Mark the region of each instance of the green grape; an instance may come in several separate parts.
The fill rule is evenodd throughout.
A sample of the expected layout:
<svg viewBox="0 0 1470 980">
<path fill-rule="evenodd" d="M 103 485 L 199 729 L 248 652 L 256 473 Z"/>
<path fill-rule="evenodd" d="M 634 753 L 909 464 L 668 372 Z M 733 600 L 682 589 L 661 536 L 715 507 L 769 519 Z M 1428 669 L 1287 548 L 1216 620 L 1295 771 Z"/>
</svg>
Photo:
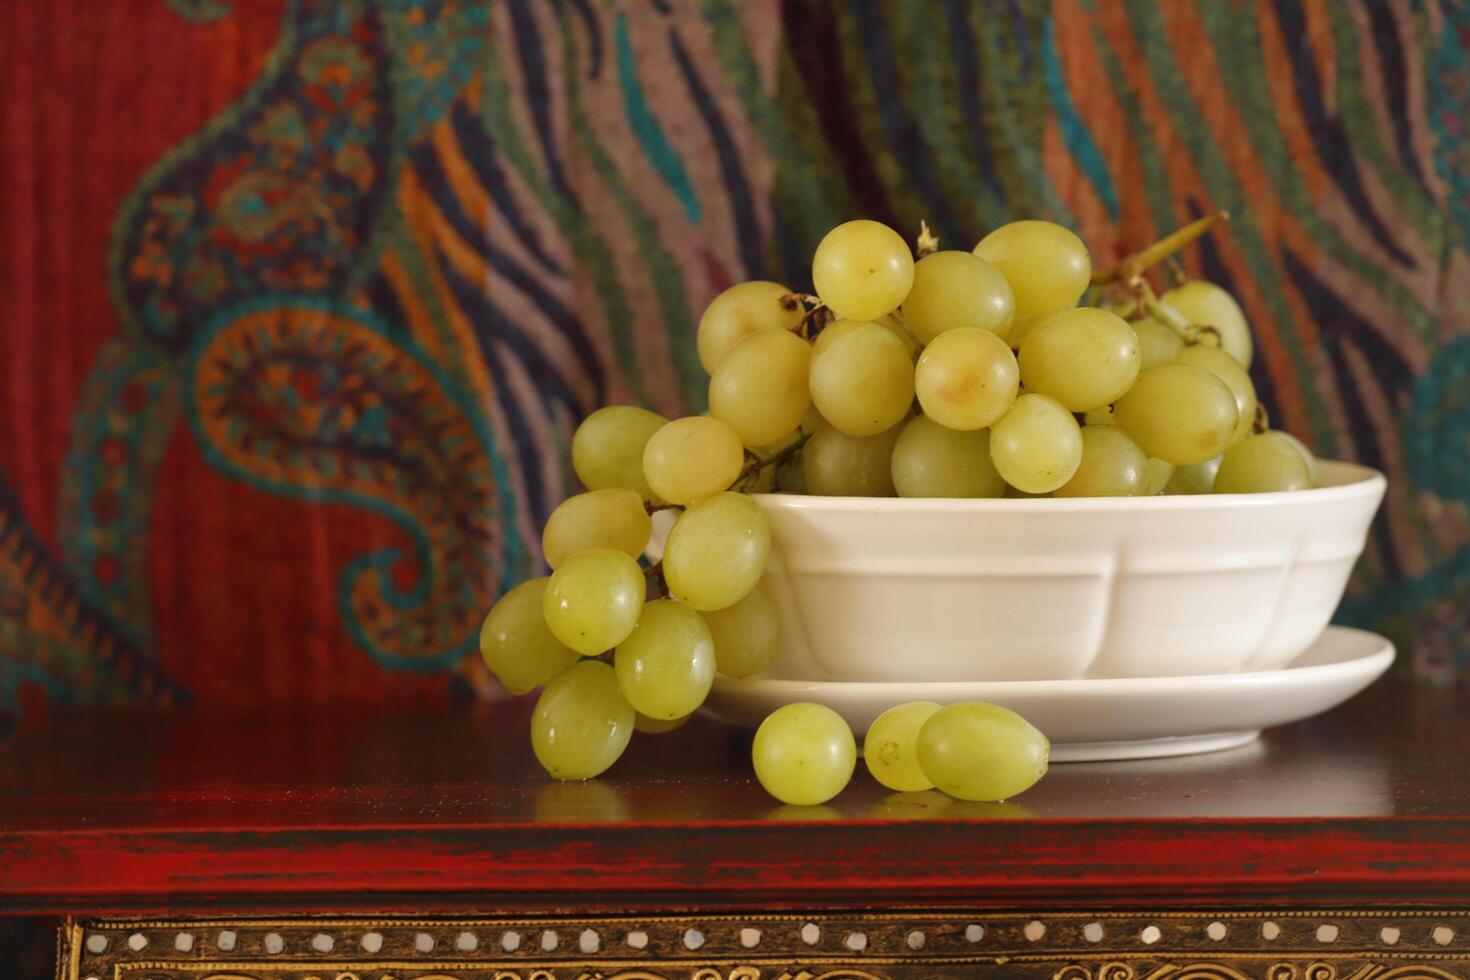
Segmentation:
<svg viewBox="0 0 1470 980">
<path fill-rule="evenodd" d="M 1082 429 L 1082 456 L 1080 464 L 1071 478 L 1054 492 L 1057 497 L 1136 496 L 1146 494 L 1148 486 L 1148 457 L 1126 433 L 1114 425 L 1089 425 Z"/>
<path fill-rule="evenodd" d="M 634 730 L 646 734 L 665 734 L 676 730 L 684 726 L 691 718 L 693 714 L 670 720 L 664 720 L 654 719 L 635 712 Z"/>
<path fill-rule="evenodd" d="M 1232 356 L 1243 368 L 1249 368 L 1253 357 L 1253 343 L 1248 323 L 1240 306 L 1229 292 L 1219 286 L 1204 280 L 1192 280 L 1164 293 L 1161 298 L 1162 302 L 1182 315 L 1189 323 L 1213 326 L 1219 332 L 1221 349 Z"/>
<path fill-rule="evenodd" d="M 1062 311 L 1029 332 L 1020 350 L 1019 365 L 1021 381 L 1027 391 L 1051 396 L 1072 412 L 1085 412 L 1109 404 L 1125 393 L 1138 376 L 1141 360 L 1137 335 L 1129 324 L 1115 314 L 1097 308 L 1077 308 Z"/>
<path fill-rule="evenodd" d="M 614 650 L 614 667 L 622 695 L 638 712 L 656 720 L 669 721 L 689 715 L 703 703 L 711 688 L 715 671 L 715 650 L 710 630 L 699 613 L 668 598 L 645 604 L 634 631 Z"/>
<path fill-rule="evenodd" d="M 853 220 L 834 227 L 819 243 L 813 258 L 812 277 L 818 297 L 838 316 L 860 321 L 874 320 L 897 309 L 909 293 L 914 276 L 914 261 L 909 246 L 894 230 L 876 221 Z"/>
<path fill-rule="evenodd" d="M 900 314 L 896 311 L 871 321 L 861 321 L 839 318 L 830 323 L 818 333 L 812 343 L 813 357 L 834 341 L 856 326 L 865 323 L 874 323 L 886 330 L 902 343 L 912 362 L 917 356 L 920 346 L 901 321 Z M 820 422 L 820 412 L 813 407 L 811 414 Z"/>
<path fill-rule="evenodd" d="M 896 493 L 891 474 L 891 455 L 902 426 L 897 425 L 882 434 L 866 437 L 849 436 L 824 423 L 802 448 L 804 492 L 814 495 L 892 497 Z"/>
<path fill-rule="evenodd" d="M 805 308 L 793 299 L 783 303 L 792 291 L 776 282 L 756 280 L 739 283 L 724 290 L 709 303 L 699 321 L 696 340 L 697 354 L 706 373 L 713 374 L 725 355 L 748 336 L 769 329 L 795 331 L 799 326 Z"/>
<path fill-rule="evenodd" d="M 864 759 L 869 771 L 878 782 L 887 788 L 903 792 L 917 792 L 930 789 L 935 785 L 920 769 L 917 750 L 919 732 L 930 717 L 942 708 L 935 702 L 921 701 L 896 706 L 883 712 L 868 729 L 863 746 Z"/>
<path fill-rule="evenodd" d="M 555 570 L 572 554 L 594 548 L 611 548 L 625 552 L 635 558 L 641 556 L 650 538 L 652 527 L 642 496 L 630 489 L 603 489 L 575 495 L 562 502 L 550 515 L 543 530 L 542 549 L 548 565 Z"/>
<path fill-rule="evenodd" d="M 899 312 L 894 312 L 883 316 L 874 321 L 891 333 L 903 343 L 912 363 L 917 356 L 921 346 L 904 323 Z"/>
<path fill-rule="evenodd" d="M 1030 494 L 1049 493 L 1064 485 L 1078 469 L 1083 455 L 1083 441 L 1081 431 L 1073 415 L 1054 399 L 1038 394 L 1028 393 L 1018 397 L 1009 411 L 991 429 L 990 454 L 996 469 L 1009 485 Z"/>
<path fill-rule="evenodd" d="M 644 574 L 636 562 L 624 552 L 608 548 L 596 548 L 572 555 L 551 575 L 543 596 L 543 614 L 550 630 L 560 641 L 585 656 L 592 656 L 614 647 L 625 639 L 637 622 L 647 590 Z"/>
<path fill-rule="evenodd" d="M 1189 364 L 1207 370 L 1230 388 L 1237 407 L 1237 423 L 1230 438 L 1231 444 L 1237 443 L 1251 434 L 1256 412 L 1257 398 L 1254 386 L 1247 372 L 1236 359 L 1222 349 L 1198 345 L 1184 348 L 1176 359 L 1176 363 Z"/>
<path fill-rule="evenodd" d="M 826 348 L 862 323 L 873 321 L 860 321 L 843 318 L 839 318 L 827 324 L 816 336 L 812 342 L 812 354 L 814 359 L 823 352 Z M 819 409 L 814 402 L 813 409 L 820 415 Z"/>
<path fill-rule="evenodd" d="M 808 494 L 805 476 L 805 462 L 802 454 L 799 453 L 778 463 L 774 468 L 776 491 L 791 494 Z"/>
<path fill-rule="evenodd" d="M 821 416 L 814 404 L 808 409 L 803 418 L 799 428 L 799 432 L 809 435 L 813 434 L 826 423 Z"/>
<path fill-rule="evenodd" d="M 973 702 L 950 705 L 933 714 L 924 724 L 918 736 L 918 755 L 922 772 L 941 790 L 964 801 L 998 801 L 1012 798 L 1034 785 L 1047 772 L 1050 744 L 1045 736 L 1017 713 L 996 705 Z"/>
<path fill-rule="evenodd" d="M 1298 448 L 1277 432 L 1270 431 L 1248 438 L 1225 451 L 1213 484 L 1213 493 L 1258 493 L 1309 489 L 1314 485 L 1310 469 Z"/>
<path fill-rule="evenodd" d="M 520 695 L 546 683 L 551 677 L 580 659 L 580 655 L 557 638 L 546 624 L 543 614 L 543 601 L 549 578 L 540 576 L 519 584 L 500 598 L 487 615 L 480 630 L 479 645 L 485 664 L 511 694 Z"/>
<path fill-rule="evenodd" d="M 1133 327 L 1139 340 L 1142 370 L 1173 362 L 1186 343 L 1183 332 L 1188 326 L 1187 319 L 1157 299 L 1146 310 L 1138 299 L 1128 299 L 1122 302 L 1104 303 L 1102 307 L 1121 317 Z"/>
<path fill-rule="evenodd" d="M 808 380 L 812 359 L 812 346 L 800 337 L 785 331 L 763 331 L 747 338 L 727 353 L 713 373 L 708 389 L 710 415 L 729 424 L 748 447 L 772 443 L 796 431 L 812 403 Z"/>
<path fill-rule="evenodd" d="M 987 261 L 970 252 L 949 250 L 932 252 L 915 263 L 913 285 L 902 307 L 905 324 L 919 341 L 927 344 L 945 330 L 960 327 L 984 329 L 1005 337 L 1013 318 L 1015 304 L 1010 285 L 999 271 Z"/>
<path fill-rule="evenodd" d="M 1092 265 L 1086 246 L 1075 233 L 1059 225 L 1040 220 L 1024 220 L 1010 223 L 991 232 L 974 247 L 974 253 L 992 264 L 1005 278 L 1011 286 L 1014 296 L 1016 322 L 1021 323 L 1033 316 L 1075 306 L 1090 284 Z"/>
<path fill-rule="evenodd" d="M 1175 465 L 1150 456 L 1147 460 L 1147 470 L 1145 495 L 1152 496 L 1162 494 L 1175 473 Z"/>
<path fill-rule="evenodd" d="M 1165 492 L 1172 495 L 1206 494 L 1212 492 L 1215 477 L 1223 459 L 1223 454 L 1199 463 L 1176 466 L 1165 488 Z"/>
<path fill-rule="evenodd" d="M 812 343 L 813 357 L 857 326 L 866 323 L 873 323 L 881 327 L 902 343 L 912 362 L 917 356 L 920 346 L 903 324 L 899 312 L 888 314 L 873 321 L 859 321 L 842 318 L 834 320 L 818 333 Z M 820 413 L 814 406 L 810 413 L 820 423 L 822 419 Z M 807 428 L 806 420 L 804 420 L 803 429 Z"/>
<path fill-rule="evenodd" d="M 1172 327 L 1150 316 L 1130 321 L 1138 339 L 1142 370 L 1173 362 L 1185 346 L 1184 338 Z"/>
<path fill-rule="evenodd" d="M 1199 490 L 1195 485 L 1184 477 L 1177 468 L 1166 483 L 1163 493 L 1167 495 L 1195 495 L 1207 492 Z"/>
<path fill-rule="evenodd" d="M 1276 432 L 1277 436 L 1292 445 L 1302 456 L 1308 466 L 1313 487 L 1317 486 L 1319 481 L 1318 461 L 1315 456 L 1303 442 L 1284 430 L 1271 430 Z"/>
<path fill-rule="evenodd" d="M 1005 339 L 1012 350 L 1019 351 L 1025 340 L 1031 332 L 1045 324 L 1049 323 L 1066 311 L 1059 310 L 1048 313 L 1031 316 L 1023 321 L 1018 319 L 1013 324 Z"/>
<path fill-rule="evenodd" d="M 1142 371 L 1133 387 L 1114 405 L 1116 422 L 1150 455 L 1178 465 L 1202 462 L 1220 454 L 1228 445 L 1239 419 L 1234 395 L 1229 387 L 1208 371 L 1192 365 L 1174 363 Z"/>
<path fill-rule="evenodd" d="M 777 653 L 779 643 L 780 622 L 776 603 L 764 583 L 757 583 L 747 595 L 732 605 L 720 610 L 702 613 L 712 637 L 717 671 L 729 677 L 744 678 L 763 672 Z"/>
<path fill-rule="evenodd" d="M 635 712 L 620 693 L 613 668 L 599 661 L 583 661 L 562 671 L 549 681 L 537 702 L 531 721 L 532 747 L 537 760 L 554 779 L 581 780 L 598 776 L 615 763 L 628 745 L 634 728 Z"/>
<path fill-rule="evenodd" d="M 676 521 L 668 536 L 662 560 L 664 577 L 672 597 L 699 611 L 720 610 L 732 605 L 748 594 L 761 579 L 770 553 L 770 533 L 768 521 L 756 503 L 746 494 L 725 492 L 691 505 Z"/>
<path fill-rule="evenodd" d="M 1019 384 L 1019 371 L 1016 359 L 1007 344 L 994 333 L 976 328 L 956 328 L 942 333 L 924 349 L 915 368 L 915 391 L 924 413 L 935 421 L 952 429 L 966 431 L 984 428 L 1006 413 L 1015 399 Z"/>
<path fill-rule="evenodd" d="M 1083 413 L 1082 425 L 1115 425 L 1115 420 L 1112 405 L 1105 405 Z"/>
<path fill-rule="evenodd" d="M 645 496 L 652 496 L 643 471 L 643 454 L 648 441 L 668 420 L 656 413 L 632 406 L 608 406 L 591 413 L 578 427 L 573 438 L 571 450 L 573 468 L 580 481 L 590 490 L 621 488 L 633 490 Z"/>
<path fill-rule="evenodd" d="M 692 416 L 675 420 L 662 427 L 649 439 L 643 455 L 643 469 L 652 491 L 664 500 L 677 505 L 686 505 L 725 490 L 738 478 L 744 466 L 744 448 L 740 437 L 730 425 L 720 419 Z"/>
<path fill-rule="evenodd" d="M 765 493 L 776 492 L 779 464 L 775 465 L 764 465 L 757 469 L 754 479 L 744 492 L 752 493 Z M 767 461 L 793 446 L 801 436 L 798 430 L 770 444 L 751 447 L 751 453 L 760 460 Z"/>
<path fill-rule="evenodd" d="M 835 334 L 829 330 L 821 334 L 810 361 L 810 388 L 812 402 L 831 426 L 854 437 L 875 435 L 893 427 L 907 415 L 914 397 L 914 364 L 905 346 L 887 329 L 878 323 L 845 321 Z"/>
<path fill-rule="evenodd" d="M 892 451 L 891 466 L 894 489 L 900 497 L 937 497 L 956 498 L 1001 497 L 1006 486 L 990 459 L 990 434 L 986 429 L 964 432 L 947 428 L 924 416 L 918 416 L 904 425 Z"/>
<path fill-rule="evenodd" d="M 783 803 L 806 806 L 824 803 L 839 794 L 850 780 L 856 766 L 856 746 L 853 734 L 844 719 L 831 709 L 819 704 L 799 702 L 783 706 L 770 714 L 757 729 L 752 748 L 752 758 L 757 778 L 768 793 Z"/>
</svg>

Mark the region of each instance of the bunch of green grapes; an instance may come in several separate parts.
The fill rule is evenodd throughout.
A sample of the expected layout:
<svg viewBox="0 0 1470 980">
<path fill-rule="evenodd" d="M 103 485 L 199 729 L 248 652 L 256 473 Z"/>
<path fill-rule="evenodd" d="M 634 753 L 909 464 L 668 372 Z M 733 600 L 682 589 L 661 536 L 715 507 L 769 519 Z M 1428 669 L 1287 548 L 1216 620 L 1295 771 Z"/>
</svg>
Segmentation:
<svg viewBox="0 0 1470 980">
<path fill-rule="evenodd" d="M 572 445 L 573 468 L 588 490 L 567 499 L 552 512 L 542 532 L 542 550 L 551 574 L 526 581 L 505 594 L 488 613 L 480 632 L 483 660 L 509 692 L 520 695 L 542 687 L 532 718 L 531 737 L 535 757 L 557 779 L 595 778 L 618 760 L 636 731 L 659 734 L 677 729 L 705 700 L 717 671 L 740 678 L 762 671 L 776 652 L 779 627 L 774 600 L 761 582 L 770 550 L 770 530 L 764 514 L 749 495 L 736 491 L 753 488 L 780 460 L 779 452 L 762 457 L 748 450 L 734 427 L 723 419 L 698 416 L 669 420 L 638 407 L 614 406 L 595 411 L 577 428 Z M 658 563 L 643 561 L 652 533 L 652 512 L 678 510 Z M 788 435 L 797 431 L 807 406 L 801 396 Z M 796 358 L 805 358 L 807 342 L 781 332 L 801 348 Z M 758 427 L 770 423 L 752 413 L 745 421 Z M 805 361 L 791 375 L 805 381 Z"/>
<path fill-rule="evenodd" d="M 1156 295 L 1146 271 L 1223 219 L 1221 215 L 1200 220 L 1096 275 L 1088 248 L 1074 232 L 1048 221 L 1022 220 L 995 229 L 969 251 L 941 250 L 925 229 L 917 256 L 897 232 L 880 223 L 857 219 L 834 228 L 818 245 L 811 270 L 816 295 L 794 294 L 774 282 L 742 283 L 719 295 L 700 322 L 698 349 L 711 373 L 710 410 L 753 449 L 791 448 L 788 459 L 758 489 L 825 495 L 932 497 L 1065 496 L 1140 496 L 1171 493 L 1282 491 L 1315 486 L 1316 461 L 1298 440 L 1266 429 L 1248 369 L 1254 348 L 1243 311 L 1226 290 L 1205 281 L 1183 281 Z"/>
<path fill-rule="evenodd" d="M 705 701 L 717 672 L 741 679 L 764 670 L 777 650 L 779 627 L 775 601 L 762 582 L 771 547 L 768 521 L 749 493 L 795 482 L 790 468 L 817 427 L 813 412 L 814 346 L 803 298 L 779 283 L 746 282 L 725 291 L 709 306 L 700 322 L 696 348 L 710 375 L 709 414 L 670 420 L 639 407 L 611 406 L 596 410 L 577 427 L 571 445 L 572 467 L 585 488 L 553 510 L 542 532 L 542 551 L 551 574 L 515 586 L 494 605 L 481 628 L 480 647 L 485 662 L 507 690 L 516 695 L 542 688 L 532 717 L 531 736 L 536 759 L 556 779 L 587 779 L 614 765 L 636 732 L 661 733 L 675 730 Z M 891 325 L 876 329 L 880 342 L 898 348 L 904 384 L 902 414 L 912 399 L 912 358 Z M 654 512 L 677 512 L 657 563 L 646 561 Z M 851 356 L 834 331 L 826 339 L 838 359 Z M 860 356 L 870 340 L 860 330 L 854 339 Z"/>
<path fill-rule="evenodd" d="M 550 573 L 512 588 L 489 612 L 480 635 L 484 659 L 509 692 L 541 690 L 531 724 L 534 754 L 552 776 L 574 780 L 599 775 L 618 759 L 635 731 L 671 731 L 702 704 L 717 672 L 740 678 L 763 671 L 776 651 L 779 625 L 774 599 L 761 582 L 771 549 L 770 528 L 752 493 L 926 497 L 1105 496 L 1294 490 L 1316 485 L 1316 460 L 1300 441 L 1266 429 L 1248 371 L 1253 345 L 1243 312 L 1225 290 L 1204 281 L 1182 282 L 1156 296 L 1146 271 L 1219 220 L 1198 221 L 1098 275 L 1079 236 L 1054 223 L 1026 219 L 996 228 L 969 251 L 941 250 L 925 228 L 917 250 L 882 223 L 858 219 L 835 227 L 817 246 L 811 272 L 815 295 L 769 281 L 740 282 L 715 297 L 700 319 L 695 347 L 709 376 L 708 414 L 672 419 L 632 406 L 603 407 L 582 421 L 571 442 L 572 467 L 587 490 L 564 501 L 547 520 L 541 545 Z M 772 790 L 783 799 L 813 796 L 846 782 L 855 759 L 850 731 L 844 740 L 828 718 L 802 711 L 782 716 L 789 735 L 756 737 L 756 769 L 768 786 L 784 785 L 780 772 L 832 771 L 800 791 Z M 933 738 L 927 779 L 959 795 L 978 791 L 949 770 L 973 763 L 950 736 Z M 658 563 L 646 560 L 653 511 L 677 511 Z"/>
</svg>

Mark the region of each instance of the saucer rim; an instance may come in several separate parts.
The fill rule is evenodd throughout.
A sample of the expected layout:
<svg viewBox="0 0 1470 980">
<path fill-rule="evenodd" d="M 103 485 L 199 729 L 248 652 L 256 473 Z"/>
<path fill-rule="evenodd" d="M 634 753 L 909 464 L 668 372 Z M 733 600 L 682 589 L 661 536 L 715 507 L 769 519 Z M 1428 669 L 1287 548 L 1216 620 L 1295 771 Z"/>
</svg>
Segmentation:
<svg viewBox="0 0 1470 980">
<path fill-rule="evenodd" d="M 1398 655 L 1392 640 L 1373 631 L 1355 627 L 1330 625 L 1298 658 L 1304 657 L 1321 643 L 1356 636 L 1372 643 L 1372 650 L 1323 663 L 1300 665 L 1294 663 L 1278 668 L 1227 673 L 1120 678 L 1082 678 L 1018 680 L 850 681 L 817 678 L 799 679 L 757 676 L 740 679 L 716 674 L 713 689 L 731 692 L 759 689 L 774 693 L 783 690 L 795 692 L 817 688 L 848 690 L 855 694 L 870 692 L 934 691 L 941 689 L 982 689 L 1010 694 L 1034 691 L 1051 695 L 1102 694 L 1124 690 L 1152 693 L 1184 687 L 1193 690 L 1205 686 L 1235 689 L 1278 686 L 1290 680 L 1308 682 L 1336 675 L 1386 671 Z"/>
</svg>

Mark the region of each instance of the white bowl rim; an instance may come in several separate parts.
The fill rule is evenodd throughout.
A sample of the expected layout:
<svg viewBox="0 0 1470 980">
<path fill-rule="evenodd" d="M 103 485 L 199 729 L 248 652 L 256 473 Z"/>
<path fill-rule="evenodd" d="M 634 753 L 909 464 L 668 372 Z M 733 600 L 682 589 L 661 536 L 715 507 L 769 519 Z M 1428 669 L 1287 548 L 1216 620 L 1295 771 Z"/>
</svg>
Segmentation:
<svg viewBox="0 0 1470 980">
<path fill-rule="evenodd" d="M 1304 490 L 1258 493 L 1234 493 L 1132 497 L 1014 498 L 913 498 L 760 493 L 750 494 L 762 507 L 796 511 L 958 514 L 989 513 L 1009 514 L 1032 513 L 1044 514 L 1089 512 L 1210 511 L 1269 508 L 1291 503 L 1320 503 L 1382 496 L 1388 481 L 1381 472 L 1360 464 L 1322 459 L 1318 461 L 1319 471 L 1333 478 L 1331 484 Z"/>
</svg>

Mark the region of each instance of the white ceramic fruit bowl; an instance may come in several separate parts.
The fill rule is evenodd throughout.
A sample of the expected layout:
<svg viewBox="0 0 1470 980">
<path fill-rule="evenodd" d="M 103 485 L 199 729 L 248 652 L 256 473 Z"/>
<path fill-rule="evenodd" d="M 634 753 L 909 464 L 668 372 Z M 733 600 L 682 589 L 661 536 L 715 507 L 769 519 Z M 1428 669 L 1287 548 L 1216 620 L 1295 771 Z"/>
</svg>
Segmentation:
<svg viewBox="0 0 1470 980">
<path fill-rule="evenodd" d="M 797 680 L 886 681 L 990 681 L 1179 676 L 1276 669 L 1294 660 L 1321 634 L 1338 604 L 1386 485 L 1381 473 L 1353 464 L 1323 461 L 1318 489 L 1285 493 L 1117 498 L 953 500 L 754 495 L 772 523 L 773 553 L 766 579 L 781 605 L 783 648 L 765 676 Z"/>
</svg>

